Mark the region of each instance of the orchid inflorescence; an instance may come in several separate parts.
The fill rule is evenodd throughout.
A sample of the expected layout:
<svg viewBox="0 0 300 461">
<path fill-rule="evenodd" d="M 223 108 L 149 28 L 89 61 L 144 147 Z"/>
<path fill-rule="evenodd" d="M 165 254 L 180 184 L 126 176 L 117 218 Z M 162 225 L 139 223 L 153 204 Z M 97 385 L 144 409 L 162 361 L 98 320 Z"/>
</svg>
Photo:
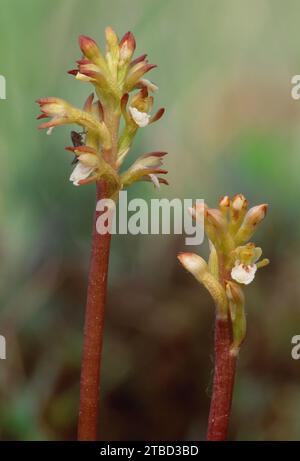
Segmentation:
<svg viewBox="0 0 300 461">
<path fill-rule="evenodd" d="M 210 252 L 208 263 L 199 255 L 192 253 L 181 253 L 178 257 L 183 266 L 201 283 L 207 288 L 215 302 L 218 316 L 225 318 L 230 317 L 232 325 L 232 332 L 233 336 L 232 351 L 237 353 L 246 333 L 246 324 L 244 307 L 245 301 L 242 286 L 252 282 L 258 269 L 265 266 L 269 263 L 268 259 L 260 259 L 263 250 L 249 241 L 255 232 L 259 224 L 265 217 L 267 210 L 267 204 L 258 205 L 248 209 L 248 202 L 242 194 L 238 194 L 231 199 L 227 196 L 221 198 L 218 209 L 211 209 L 204 205 L 195 206 L 190 211 L 194 219 L 200 224 L 204 222 L 205 232 L 209 240 Z"/>
<path fill-rule="evenodd" d="M 66 149 L 76 155 L 76 165 L 70 177 L 73 184 L 77 186 L 94 182 L 104 179 L 109 186 L 109 196 L 115 196 L 118 191 L 136 181 L 152 181 L 157 188 L 161 183 L 167 184 L 166 180 L 158 175 L 163 175 L 168 172 L 161 168 L 164 152 L 153 152 L 142 156 L 125 172 L 119 173 L 120 168 L 130 148 L 138 129 L 146 126 L 160 119 L 164 113 L 164 109 L 159 109 L 154 115 L 150 115 L 153 104 L 153 97 L 148 94 L 158 89 L 153 83 L 144 78 L 145 74 L 156 66 L 148 63 L 146 54 L 132 59 L 136 46 L 134 37 L 131 32 L 127 32 L 120 41 L 112 28 L 108 27 L 105 32 L 106 38 L 106 54 L 104 55 L 94 40 L 84 35 L 79 37 L 79 44 L 83 55 L 81 59 L 77 61 L 77 68 L 68 72 L 78 80 L 90 83 L 94 86 L 94 91 L 87 99 L 82 110 L 74 107 L 62 99 L 54 97 L 43 98 L 37 101 L 42 113 L 37 119 L 52 118 L 41 124 L 40 129 L 47 129 L 49 135 L 57 125 L 76 124 L 82 127 L 83 131 L 80 135 L 82 142 L 78 142 Z M 135 92 L 130 99 L 129 93 Z M 123 118 L 123 126 L 119 125 Z"/>
</svg>

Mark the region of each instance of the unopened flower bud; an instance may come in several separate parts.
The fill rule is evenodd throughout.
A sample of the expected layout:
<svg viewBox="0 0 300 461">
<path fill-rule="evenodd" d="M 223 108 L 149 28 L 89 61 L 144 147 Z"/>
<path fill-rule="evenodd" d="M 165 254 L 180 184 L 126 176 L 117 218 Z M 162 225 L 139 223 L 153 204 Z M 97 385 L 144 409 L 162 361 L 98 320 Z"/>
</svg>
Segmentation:
<svg viewBox="0 0 300 461">
<path fill-rule="evenodd" d="M 121 62 L 120 63 L 121 65 L 129 62 L 135 50 L 136 46 L 135 38 L 131 32 L 127 32 L 123 37 L 121 40 L 119 45 L 120 49 L 120 58 Z"/>
<path fill-rule="evenodd" d="M 257 225 L 263 220 L 266 215 L 267 210 L 268 206 L 267 204 L 263 204 L 261 205 L 255 206 L 250 209 L 247 214 L 245 218 L 244 223 L 246 225 L 250 225 L 255 226 Z"/>
<path fill-rule="evenodd" d="M 256 206 L 252 207 L 247 213 L 243 221 L 241 226 L 236 235 L 235 240 L 237 244 L 245 243 L 249 240 L 255 231 L 259 223 L 263 220 L 266 215 L 268 205 L 266 204 Z"/>
<path fill-rule="evenodd" d="M 230 200 L 229 196 L 226 195 L 226 196 L 221 197 L 220 201 L 219 199 L 219 207 L 221 210 L 226 209 L 230 206 Z"/>
<path fill-rule="evenodd" d="M 243 194 L 238 194 L 234 196 L 232 200 L 232 209 L 237 212 L 239 212 L 244 209 L 247 209 L 248 205 L 248 201 L 246 199 Z"/>
<path fill-rule="evenodd" d="M 91 61 L 104 71 L 108 70 L 107 69 L 107 65 L 105 59 L 101 53 L 101 52 L 96 42 L 91 38 L 87 36 L 83 35 L 82 34 L 79 38 L 79 45 L 83 54 Z"/>
<path fill-rule="evenodd" d="M 182 265 L 197 279 L 201 278 L 203 274 L 203 273 L 207 271 L 208 266 L 204 259 L 198 255 L 193 253 L 181 253 L 177 256 Z"/>
<path fill-rule="evenodd" d="M 203 258 L 196 254 L 192 253 L 182 253 L 177 256 L 182 265 L 195 277 L 198 282 L 202 283 L 209 292 L 213 299 L 215 303 L 217 309 L 217 313 L 219 316 L 226 317 L 227 315 L 227 299 L 225 291 L 223 287 L 217 279 L 210 272 L 207 264 Z"/>
<path fill-rule="evenodd" d="M 111 27 L 106 27 L 105 32 L 107 47 L 106 59 L 108 63 L 108 66 L 114 78 L 116 79 L 117 77 L 119 58 L 119 43 L 118 38 L 115 32 Z"/>
<path fill-rule="evenodd" d="M 118 48 L 118 39 L 117 35 L 113 29 L 109 26 L 105 28 L 105 33 L 107 45 L 110 51 L 114 50 L 117 46 Z"/>
<path fill-rule="evenodd" d="M 243 194 L 238 194 L 233 197 L 233 198 L 231 202 L 230 211 L 230 217 L 229 230 L 231 234 L 231 235 L 235 235 L 243 221 L 244 218 L 247 212 L 248 205 L 248 201 L 246 199 Z"/>
<path fill-rule="evenodd" d="M 216 209 L 206 209 L 205 214 L 204 227 L 205 225 L 205 231 L 209 239 L 216 245 L 219 243 L 222 244 L 223 238 L 225 236 L 225 232 L 227 224 L 226 220 L 223 214 L 220 210 Z"/>
<path fill-rule="evenodd" d="M 224 231 L 226 226 L 226 220 L 225 220 L 223 215 L 220 210 L 216 209 L 207 209 L 206 214 L 206 219 L 215 229 L 220 231 Z"/>
</svg>

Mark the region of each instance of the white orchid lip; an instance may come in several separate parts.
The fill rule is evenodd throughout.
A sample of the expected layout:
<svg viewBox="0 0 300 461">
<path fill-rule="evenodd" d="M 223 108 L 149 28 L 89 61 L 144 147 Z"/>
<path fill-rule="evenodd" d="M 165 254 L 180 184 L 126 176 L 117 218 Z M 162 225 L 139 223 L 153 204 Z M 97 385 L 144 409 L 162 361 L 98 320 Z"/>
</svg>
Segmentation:
<svg viewBox="0 0 300 461">
<path fill-rule="evenodd" d="M 90 167 L 82 164 L 83 163 L 78 162 L 73 171 L 69 179 L 72 183 L 73 181 L 73 185 L 78 186 L 80 185 L 79 182 L 80 181 L 90 176 L 94 169 L 94 167 Z"/>
<path fill-rule="evenodd" d="M 131 115 L 135 123 L 140 127 L 144 127 L 148 125 L 149 124 L 150 116 L 150 115 L 145 112 L 142 112 L 135 108 L 130 106 L 129 109 Z"/>
<path fill-rule="evenodd" d="M 243 264 L 238 261 L 237 261 L 231 272 L 231 276 L 233 280 L 237 281 L 239 283 L 247 285 L 251 283 L 254 279 L 257 268 L 256 264 L 251 264 L 247 265 Z"/>
<path fill-rule="evenodd" d="M 154 174 L 149 174 L 149 176 L 151 180 L 156 188 L 160 188 L 160 185 L 158 177 Z"/>
<path fill-rule="evenodd" d="M 49 128 L 48 129 L 46 133 L 47 135 L 51 135 L 54 128 L 54 126 L 53 126 Z"/>
</svg>

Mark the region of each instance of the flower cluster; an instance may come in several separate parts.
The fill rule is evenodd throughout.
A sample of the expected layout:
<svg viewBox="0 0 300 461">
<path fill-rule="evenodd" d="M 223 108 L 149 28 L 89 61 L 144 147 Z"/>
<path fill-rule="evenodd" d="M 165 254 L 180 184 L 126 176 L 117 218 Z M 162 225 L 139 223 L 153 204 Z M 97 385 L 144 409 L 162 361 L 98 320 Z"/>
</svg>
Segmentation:
<svg viewBox="0 0 300 461">
<path fill-rule="evenodd" d="M 245 336 L 246 329 L 244 307 L 244 297 L 242 286 L 250 284 L 254 279 L 257 269 L 265 266 L 269 263 L 269 259 L 260 259 L 263 251 L 253 243 L 249 242 L 256 230 L 259 224 L 265 217 L 267 210 L 267 204 L 255 206 L 249 209 L 248 202 L 242 194 L 238 194 L 231 199 L 227 196 L 221 198 L 218 209 L 211 209 L 205 205 L 192 208 L 190 212 L 197 222 L 204 224 L 205 232 L 209 240 L 210 252 L 208 263 L 198 255 L 191 253 L 183 253 L 177 256 L 185 268 L 194 275 L 196 279 L 206 287 L 212 296 L 216 304 L 218 315 L 227 317 L 229 311 L 232 323 L 234 348 L 238 349 Z"/>
<path fill-rule="evenodd" d="M 110 195 L 113 195 L 122 188 L 138 180 L 152 181 L 157 188 L 161 183 L 167 184 L 166 180 L 158 175 L 163 175 L 168 172 L 161 168 L 164 152 L 156 152 L 143 155 L 125 172 L 119 173 L 120 168 L 131 146 L 138 129 L 146 126 L 160 119 L 164 112 L 163 107 L 151 116 L 154 98 L 150 94 L 158 89 L 155 84 L 145 78 L 145 74 L 156 66 L 149 63 L 145 54 L 133 59 L 136 43 L 132 33 L 128 31 L 120 41 L 112 28 L 108 27 L 105 32 L 106 36 L 106 51 L 104 55 L 94 40 L 86 36 L 79 36 L 79 45 L 83 55 L 77 62 L 77 68 L 69 71 L 77 80 L 90 83 L 94 86 L 94 91 L 87 99 L 82 110 L 74 107 L 64 100 L 54 97 L 42 98 L 37 101 L 41 110 L 41 114 L 38 119 L 51 118 L 39 125 L 39 129 L 47 129 L 47 134 L 51 134 L 53 128 L 60 125 L 73 124 L 79 125 L 82 129 L 82 133 L 72 132 L 73 146 L 65 148 L 76 155 L 76 165 L 70 177 L 73 184 L 77 186 L 105 179 L 110 187 Z"/>
</svg>

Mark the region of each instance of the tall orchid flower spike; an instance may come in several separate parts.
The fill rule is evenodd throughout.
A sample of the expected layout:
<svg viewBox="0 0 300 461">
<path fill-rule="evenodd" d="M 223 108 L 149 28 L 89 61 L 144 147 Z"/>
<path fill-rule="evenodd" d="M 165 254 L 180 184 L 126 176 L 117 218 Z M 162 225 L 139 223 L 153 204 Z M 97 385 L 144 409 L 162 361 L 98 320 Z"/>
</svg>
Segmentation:
<svg viewBox="0 0 300 461">
<path fill-rule="evenodd" d="M 41 114 L 38 119 L 51 118 L 40 124 L 39 129 L 47 129 L 47 133 L 51 134 L 55 126 L 78 124 L 83 130 L 83 146 L 93 151 L 93 158 L 80 155 L 80 150 L 73 149 L 79 161 L 69 179 L 77 186 L 99 181 L 104 179 L 107 187 L 107 196 L 116 197 L 119 190 L 135 181 L 132 177 L 128 183 L 131 168 L 121 174 L 119 170 L 129 151 L 135 136 L 139 128 L 143 128 L 159 120 L 165 111 L 162 107 L 152 116 L 151 112 L 153 105 L 153 97 L 148 93 L 158 90 L 156 86 L 144 78 L 145 73 L 157 66 L 149 64 L 146 54 L 132 60 L 136 45 L 133 35 L 130 31 L 119 41 L 114 31 L 109 26 L 106 30 L 106 51 L 105 56 L 94 40 L 86 36 L 79 36 L 79 45 L 84 56 L 77 61 L 77 68 L 68 72 L 78 80 L 92 84 L 97 98 L 94 102 L 94 92 L 89 96 L 82 110 L 74 107 L 64 100 L 54 97 L 42 98 L 37 100 L 41 110 Z M 161 183 L 168 183 L 160 180 L 157 176 L 160 172 L 154 171 L 139 177 L 135 180 L 151 180 L 157 186 Z M 124 120 L 124 127 L 119 134 L 121 118 Z M 122 177 L 126 178 L 126 182 L 122 182 Z M 130 99 L 130 92 L 134 93 Z M 72 151 L 72 147 L 66 149 Z"/>
<path fill-rule="evenodd" d="M 65 148 L 75 156 L 72 162 L 74 168 L 69 179 L 75 186 L 96 183 L 96 200 L 108 198 L 117 200 L 119 191 L 137 181 L 150 181 L 157 187 L 168 182 L 162 176 L 168 172 L 161 167 L 165 152 L 153 152 L 143 155 L 124 171 L 120 169 L 130 149 L 137 132 L 160 119 L 164 112 L 162 108 L 152 115 L 154 98 L 150 94 L 158 90 L 157 86 L 145 78 L 145 74 L 156 66 L 148 63 L 146 53 L 133 59 L 136 46 L 135 38 L 131 32 L 127 32 L 120 41 L 111 27 L 107 27 L 105 32 L 106 40 L 106 49 L 104 53 L 92 38 L 83 35 L 79 37 L 79 44 L 82 54 L 75 68 L 68 72 L 78 80 L 92 85 L 93 91 L 87 99 L 82 109 L 78 109 L 62 99 L 55 97 L 37 99 L 41 112 L 37 118 L 43 120 L 38 128 L 47 130 L 47 134 L 51 134 L 54 128 L 61 125 L 79 125 L 81 132 L 71 131 L 72 145 Z M 111 235 L 108 233 L 101 235 L 96 232 L 96 222 L 100 213 L 95 211 L 85 325 L 80 391 L 80 402 L 78 432 L 78 440 L 97 440 L 97 431 L 101 352 L 102 348 L 103 328 L 108 266 Z"/>
<path fill-rule="evenodd" d="M 178 258 L 182 265 L 208 290 L 214 301 L 216 309 L 215 344 L 215 363 L 213 388 L 208 425 L 207 440 L 222 440 L 226 439 L 230 415 L 235 373 L 236 362 L 240 347 L 245 338 L 246 332 L 245 299 L 243 288 L 254 281 L 258 269 L 264 267 L 269 263 L 269 259 L 260 259 L 263 251 L 253 243 L 249 242 L 267 211 L 267 205 L 263 204 L 248 209 L 248 202 L 242 194 L 238 194 L 231 199 L 227 196 L 220 198 L 218 209 L 213 209 L 200 205 L 190 210 L 193 217 L 199 224 L 204 222 L 205 233 L 209 240 L 210 254 L 207 262 L 197 254 L 189 253 L 180 253 Z"/>
</svg>

